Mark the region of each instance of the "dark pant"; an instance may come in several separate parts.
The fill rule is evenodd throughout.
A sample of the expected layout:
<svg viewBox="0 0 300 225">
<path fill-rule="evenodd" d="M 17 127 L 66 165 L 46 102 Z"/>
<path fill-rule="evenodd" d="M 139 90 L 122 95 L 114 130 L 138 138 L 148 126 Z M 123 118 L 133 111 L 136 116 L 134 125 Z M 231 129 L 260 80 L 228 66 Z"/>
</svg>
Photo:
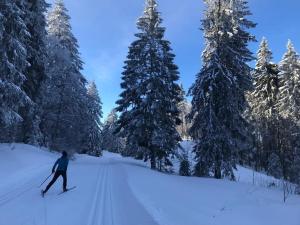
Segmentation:
<svg viewBox="0 0 300 225">
<path fill-rule="evenodd" d="M 64 177 L 63 178 L 63 189 L 65 192 L 67 185 L 67 176 L 66 171 L 56 171 L 53 178 L 46 188 L 44 192 L 45 194 L 56 181 L 59 177 L 60 176 Z"/>
</svg>

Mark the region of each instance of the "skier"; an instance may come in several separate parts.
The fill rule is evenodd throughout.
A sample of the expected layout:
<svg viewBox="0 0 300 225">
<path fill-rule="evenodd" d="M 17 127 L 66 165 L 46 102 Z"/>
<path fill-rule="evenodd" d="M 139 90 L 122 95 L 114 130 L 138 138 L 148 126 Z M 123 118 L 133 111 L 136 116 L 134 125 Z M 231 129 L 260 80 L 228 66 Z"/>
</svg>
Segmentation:
<svg viewBox="0 0 300 225">
<path fill-rule="evenodd" d="M 55 183 L 59 176 L 62 176 L 63 178 L 63 192 L 64 192 L 68 191 L 67 186 L 67 170 L 69 162 L 68 156 L 67 152 L 63 151 L 62 153 L 62 157 L 57 160 L 54 165 L 52 169 L 52 174 L 54 174 L 54 176 L 52 180 L 47 186 L 45 190 L 42 190 L 42 195 L 43 197 L 54 183 Z M 56 171 L 55 172 L 56 165 L 57 167 Z"/>
</svg>

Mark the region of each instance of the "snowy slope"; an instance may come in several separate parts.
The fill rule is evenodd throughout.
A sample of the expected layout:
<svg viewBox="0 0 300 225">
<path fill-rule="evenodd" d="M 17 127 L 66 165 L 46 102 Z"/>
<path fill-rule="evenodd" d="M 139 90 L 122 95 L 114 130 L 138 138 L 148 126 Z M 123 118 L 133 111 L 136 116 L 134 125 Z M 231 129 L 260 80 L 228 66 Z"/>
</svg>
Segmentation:
<svg viewBox="0 0 300 225">
<path fill-rule="evenodd" d="M 44 199 L 40 197 L 38 186 L 51 171 L 52 164 L 59 155 L 26 145 L 10 145 L 0 144 L 0 225 L 130 225 L 265 225 L 300 225 L 300 197 L 291 195 L 285 205 L 282 201 L 282 193 L 278 190 L 272 190 L 252 185 L 246 182 L 238 182 L 220 181 L 211 179 L 189 178 L 163 174 L 150 170 L 144 163 L 130 159 L 125 159 L 116 154 L 105 153 L 103 158 L 99 159 L 83 155 L 76 155 L 76 160 L 71 162 L 68 174 L 69 186 L 77 185 L 77 189 L 62 195 L 57 195 L 61 189 L 61 179 L 57 182 Z"/>
<path fill-rule="evenodd" d="M 263 173 L 256 172 L 251 169 L 243 167 L 238 165 L 237 167 L 237 171 L 235 171 L 235 176 L 237 181 L 241 183 L 245 183 L 254 185 L 260 187 L 270 188 L 282 190 L 282 180 L 277 179 L 273 177 L 267 175 Z M 179 148 L 177 152 L 180 155 L 186 154 L 187 155 L 191 165 L 191 169 L 194 168 L 194 167 L 196 163 L 194 159 L 195 158 L 195 154 L 193 153 L 193 149 L 194 143 L 191 141 L 183 141 L 181 144 L 182 149 Z M 175 173 L 179 174 L 180 161 L 177 157 L 173 159 L 174 171 Z M 291 184 L 292 188 L 295 189 L 296 185 Z"/>
</svg>

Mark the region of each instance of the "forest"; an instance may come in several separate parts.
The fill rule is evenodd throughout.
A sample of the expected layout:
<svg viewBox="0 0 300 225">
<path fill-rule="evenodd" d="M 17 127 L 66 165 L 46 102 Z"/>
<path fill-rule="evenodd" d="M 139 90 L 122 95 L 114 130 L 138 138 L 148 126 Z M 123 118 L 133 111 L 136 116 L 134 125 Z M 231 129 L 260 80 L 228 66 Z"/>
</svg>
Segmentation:
<svg viewBox="0 0 300 225">
<path fill-rule="evenodd" d="M 44 0 L 1 0 L 0 11 L 0 143 L 23 143 L 46 147 L 54 151 L 87 154 L 101 157 L 103 149 L 150 163 L 152 169 L 167 172 L 172 172 L 172 158 L 180 157 L 182 175 L 236 180 L 234 172 L 239 164 L 300 186 L 300 58 L 291 41 L 287 39 L 287 49 L 280 62 L 273 62 L 272 52 L 266 38 L 262 39 L 256 56 L 249 50 L 249 43 L 257 41 L 251 32 L 258 25 L 249 19 L 251 13 L 246 0 L 204 0 L 206 6 L 201 26 L 205 40 L 205 48 L 202 54 L 202 65 L 190 90 L 184 90 L 180 82 L 179 66 L 174 61 L 176 52 L 172 51 L 172 43 L 165 38 L 166 29 L 163 25 L 163 20 L 155 0 L 146 0 L 145 10 L 137 23 L 138 32 L 134 34 L 135 40 L 129 45 L 127 57 L 124 62 L 120 95 L 115 107 L 104 121 L 102 117 L 102 102 L 95 82 L 87 80 L 83 72 L 83 62 L 80 55 L 78 42 L 72 31 L 70 17 L 63 1 L 59 0 L 52 7 Z M 178 149 L 182 140 L 192 141 L 195 165 L 191 168 L 191 163 L 184 153 Z"/>
</svg>

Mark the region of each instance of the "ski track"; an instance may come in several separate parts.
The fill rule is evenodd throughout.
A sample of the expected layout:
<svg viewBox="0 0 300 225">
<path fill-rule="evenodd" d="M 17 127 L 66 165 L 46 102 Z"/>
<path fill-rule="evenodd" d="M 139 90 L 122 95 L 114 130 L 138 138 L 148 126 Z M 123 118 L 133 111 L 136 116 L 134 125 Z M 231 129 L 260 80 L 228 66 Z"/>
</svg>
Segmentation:
<svg viewBox="0 0 300 225">
<path fill-rule="evenodd" d="M 109 159 L 102 162 L 98 169 L 94 193 L 91 205 L 87 222 L 81 224 L 92 225 L 141 225 L 139 224 L 148 225 L 157 225 L 145 209 L 138 202 L 134 195 L 132 194 L 127 182 L 126 177 L 122 163 L 117 163 L 114 159 Z M 120 186 L 122 191 L 120 194 Z M 144 221 L 139 221 L 140 218 Z"/>
<path fill-rule="evenodd" d="M 76 163 L 71 165 L 70 178 L 72 183 L 77 183 L 77 191 L 71 192 L 58 198 L 55 192 L 61 184 L 61 180 L 44 198 L 39 198 L 40 193 L 38 188 L 39 184 L 49 169 L 49 165 L 40 167 L 38 172 L 25 176 L 21 182 L 17 182 L 20 177 L 14 177 L 15 181 L 13 186 L 3 183 L 0 190 L 0 225 L 79 225 L 157 225 L 144 207 L 139 203 L 129 187 L 127 181 L 127 174 L 123 167 L 123 164 L 113 159 L 104 159 L 94 164 Z M 65 215 L 67 220 L 63 223 L 58 222 L 57 219 L 64 217 Z M 16 224 L 6 223 L 17 216 Z M 26 207 L 26 213 L 23 213 L 22 207 Z M 28 209 L 25 202 L 30 202 Z"/>
<path fill-rule="evenodd" d="M 252 173 L 242 171 L 246 183 L 234 183 L 226 181 L 216 181 L 212 179 L 184 178 L 161 174 L 150 170 L 144 164 L 134 160 L 123 158 L 114 154 L 107 153 L 101 158 L 80 155 L 70 162 L 68 173 L 68 183 L 70 187 L 77 186 L 76 190 L 58 196 L 62 188 L 62 179 L 60 178 L 43 199 L 40 194 L 40 190 L 46 186 L 50 179 L 39 189 L 39 186 L 49 173 L 57 156 L 49 153 L 38 151 L 28 157 L 24 155 L 19 157 L 17 162 L 9 164 L 19 152 L 3 152 L 4 157 L 0 157 L 5 164 L 0 164 L 1 171 L 0 196 L 0 225 L 168 225 L 215 225 L 219 224 L 244 225 L 284 225 L 300 225 L 299 209 L 300 201 L 299 196 L 290 196 L 287 202 L 283 204 L 280 191 L 270 190 L 247 184 L 252 182 Z"/>
<path fill-rule="evenodd" d="M 36 175 L 28 177 L 26 177 L 22 184 L 15 187 L 11 187 L 11 189 L 3 194 L 0 195 L 0 207 L 2 207 L 8 203 L 21 197 L 28 192 L 36 188 L 38 188 L 38 184 L 36 182 L 37 178 L 41 178 L 47 169 L 46 167 L 40 167 L 41 171 Z"/>
<path fill-rule="evenodd" d="M 93 197 L 93 201 L 89 216 L 87 225 L 103 225 L 101 224 L 109 225 L 113 225 L 112 204 L 110 196 L 110 192 L 108 196 L 108 192 L 112 191 L 108 189 L 108 180 L 109 166 L 107 165 L 101 165 L 98 172 L 97 179 L 95 194 Z"/>
</svg>

